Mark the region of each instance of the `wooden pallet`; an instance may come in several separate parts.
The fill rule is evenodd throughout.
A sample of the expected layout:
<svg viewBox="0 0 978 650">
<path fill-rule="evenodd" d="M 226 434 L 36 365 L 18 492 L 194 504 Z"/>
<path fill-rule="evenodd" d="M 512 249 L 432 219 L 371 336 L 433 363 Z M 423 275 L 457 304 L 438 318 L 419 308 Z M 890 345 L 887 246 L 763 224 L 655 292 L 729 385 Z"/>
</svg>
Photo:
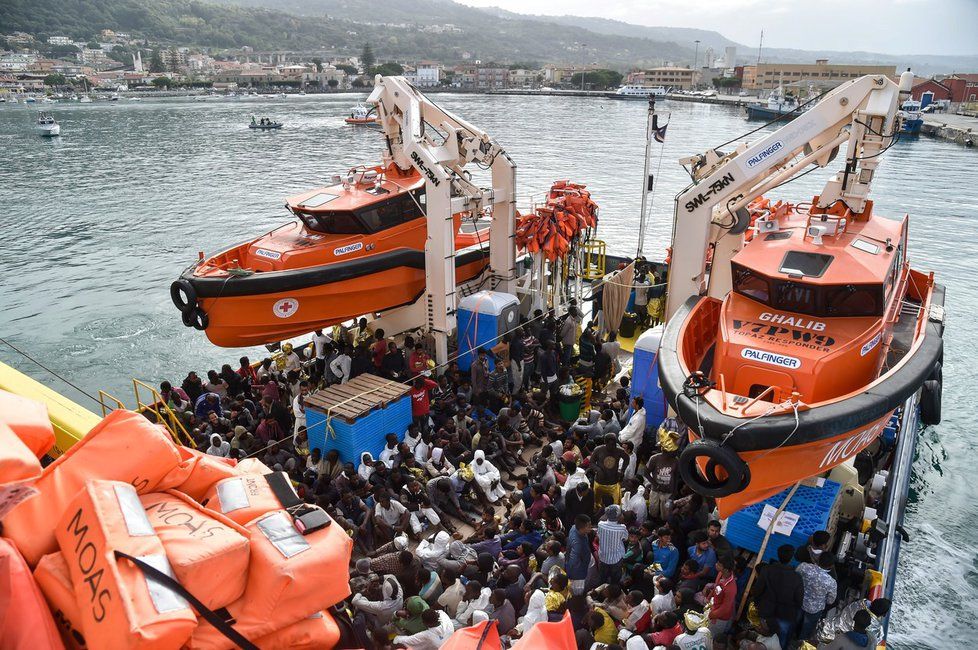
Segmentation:
<svg viewBox="0 0 978 650">
<path fill-rule="evenodd" d="M 365 373 L 344 384 L 337 384 L 311 394 L 304 399 L 305 408 L 311 408 L 333 417 L 338 417 L 351 424 L 376 409 L 383 408 L 410 392 L 409 387 L 403 384 Z"/>
</svg>

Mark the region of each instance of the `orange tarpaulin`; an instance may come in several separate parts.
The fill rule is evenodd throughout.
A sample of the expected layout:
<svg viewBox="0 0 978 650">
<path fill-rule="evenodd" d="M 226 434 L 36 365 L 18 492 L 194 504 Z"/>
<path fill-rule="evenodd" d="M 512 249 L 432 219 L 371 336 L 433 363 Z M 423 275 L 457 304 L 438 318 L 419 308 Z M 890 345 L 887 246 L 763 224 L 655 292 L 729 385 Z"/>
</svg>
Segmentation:
<svg viewBox="0 0 978 650">
<path fill-rule="evenodd" d="M 501 650 L 501 643 L 497 625 L 495 621 L 484 621 L 475 625 L 457 630 L 441 647 L 440 650 Z"/>
<path fill-rule="evenodd" d="M 577 646 L 573 624 L 569 613 L 566 613 L 560 622 L 541 622 L 534 625 L 513 645 L 512 650 L 535 650 L 539 649 L 554 650 L 576 650 Z"/>
</svg>

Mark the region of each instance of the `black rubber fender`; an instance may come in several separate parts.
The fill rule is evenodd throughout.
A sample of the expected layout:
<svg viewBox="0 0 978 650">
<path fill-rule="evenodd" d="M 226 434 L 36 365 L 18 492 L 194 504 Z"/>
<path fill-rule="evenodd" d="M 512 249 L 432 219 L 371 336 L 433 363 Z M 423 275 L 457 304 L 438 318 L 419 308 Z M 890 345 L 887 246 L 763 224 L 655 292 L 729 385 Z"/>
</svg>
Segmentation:
<svg viewBox="0 0 978 650">
<path fill-rule="evenodd" d="M 732 448 L 722 446 L 713 439 L 700 439 L 689 444 L 679 456 L 679 469 L 682 479 L 695 492 L 705 497 L 718 498 L 732 495 L 745 489 L 750 479 L 747 465 Z M 700 471 L 697 462 L 701 457 L 707 459 L 707 468 L 706 475 Z M 716 472 L 717 467 L 722 467 L 727 475 L 724 479 L 718 478 Z"/>
<path fill-rule="evenodd" d="M 182 312 L 182 320 L 185 326 L 193 328 L 202 331 L 208 327 L 209 323 L 209 318 L 205 312 L 197 306 L 192 309 Z"/>
<path fill-rule="evenodd" d="M 928 378 L 930 380 L 934 380 L 942 384 L 943 377 L 942 376 L 942 362 L 938 361 L 935 365 L 931 373 Z"/>
<path fill-rule="evenodd" d="M 935 380 L 931 379 L 924 382 L 921 393 L 919 408 L 920 408 L 920 418 L 924 425 L 935 425 L 941 423 L 942 389 L 942 383 Z"/>
<path fill-rule="evenodd" d="M 171 299 L 174 304 L 181 312 L 186 313 L 197 307 L 197 292 L 191 283 L 185 278 L 180 278 L 172 283 L 170 287 L 170 293 Z"/>
</svg>

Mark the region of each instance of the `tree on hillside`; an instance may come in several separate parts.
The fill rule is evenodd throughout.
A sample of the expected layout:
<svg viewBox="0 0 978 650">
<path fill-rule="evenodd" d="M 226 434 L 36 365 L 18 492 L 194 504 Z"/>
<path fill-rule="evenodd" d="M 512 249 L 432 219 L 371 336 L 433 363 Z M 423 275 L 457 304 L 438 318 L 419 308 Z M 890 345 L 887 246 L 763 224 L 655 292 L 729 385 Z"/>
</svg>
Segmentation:
<svg viewBox="0 0 978 650">
<path fill-rule="evenodd" d="M 165 76 L 161 76 L 156 78 L 152 80 L 152 84 L 159 89 L 169 88 L 173 84 L 173 80 Z"/>
<path fill-rule="evenodd" d="M 403 67 L 395 62 L 386 62 L 375 67 L 369 72 L 372 74 L 380 74 L 386 76 L 402 75 L 404 71 Z"/>
<path fill-rule="evenodd" d="M 328 79 L 327 84 L 331 89 L 335 89 L 339 84 L 339 81 L 336 79 Z"/>
<path fill-rule="evenodd" d="M 101 49 L 101 47 L 98 42 L 94 41 L 87 42 L 86 47 L 87 49 L 94 50 Z"/>
<path fill-rule="evenodd" d="M 361 55 L 361 62 L 364 70 L 367 74 L 373 68 L 376 60 L 371 45 L 368 43 L 363 46 L 363 49 Z"/>
<path fill-rule="evenodd" d="M 162 57 L 158 49 L 154 49 L 152 53 L 149 65 L 149 72 L 154 73 L 158 73 L 165 72 L 166 70 Z"/>
<path fill-rule="evenodd" d="M 322 72 L 323 68 L 323 61 L 322 59 L 317 57 L 312 59 L 312 63 L 315 65 L 317 72 Z"/>
<path fill-rule="evenodd" d="M 335 67 L 339 70 L 343 71 L 348 75 L 355 75 L 359 73 L 356 67 L 349 64 L 336 64 Z"/>
<path fill-rule="evenodd" d="M 44 84 L 48 86 L 62 86 L 66 84 L 66 78 L 63 74 L 56 73 L 45 76 L 44 80 Z"/>
</svg>

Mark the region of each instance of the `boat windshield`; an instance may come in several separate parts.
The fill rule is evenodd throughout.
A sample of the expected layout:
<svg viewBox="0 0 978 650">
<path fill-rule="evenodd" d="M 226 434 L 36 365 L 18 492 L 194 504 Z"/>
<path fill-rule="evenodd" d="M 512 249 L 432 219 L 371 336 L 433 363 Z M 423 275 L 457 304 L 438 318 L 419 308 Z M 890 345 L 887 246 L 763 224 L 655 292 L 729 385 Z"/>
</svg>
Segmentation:
<svg viewBox="0 0 978 650">
<path fill-rule="evenodd" d="M 739 264 L 732 263 L 734 291 L 760 303 L 779 310 L 820 317 L 881 317 L 884 309 L 884 293 L 882 284 L 817 285 L 795 280 L 782 280 L 765 276 Z"/>
<path fill-rule="evenodd" d="M 414 191 L 414 197 L 406 193 L 399 194 L 383 201 L 377 202 L 354 211 L 336 211 L 308 213 L 296 209 L 296 213 L 309 230 L 330 234 L 367 234 L 379 232 L 408 222 L 423 216 L 423 208 L 425 204 L 424 190 Z M 311 205 L 307 201 L 303 206 L 307 207 Z"/>
</svg>

